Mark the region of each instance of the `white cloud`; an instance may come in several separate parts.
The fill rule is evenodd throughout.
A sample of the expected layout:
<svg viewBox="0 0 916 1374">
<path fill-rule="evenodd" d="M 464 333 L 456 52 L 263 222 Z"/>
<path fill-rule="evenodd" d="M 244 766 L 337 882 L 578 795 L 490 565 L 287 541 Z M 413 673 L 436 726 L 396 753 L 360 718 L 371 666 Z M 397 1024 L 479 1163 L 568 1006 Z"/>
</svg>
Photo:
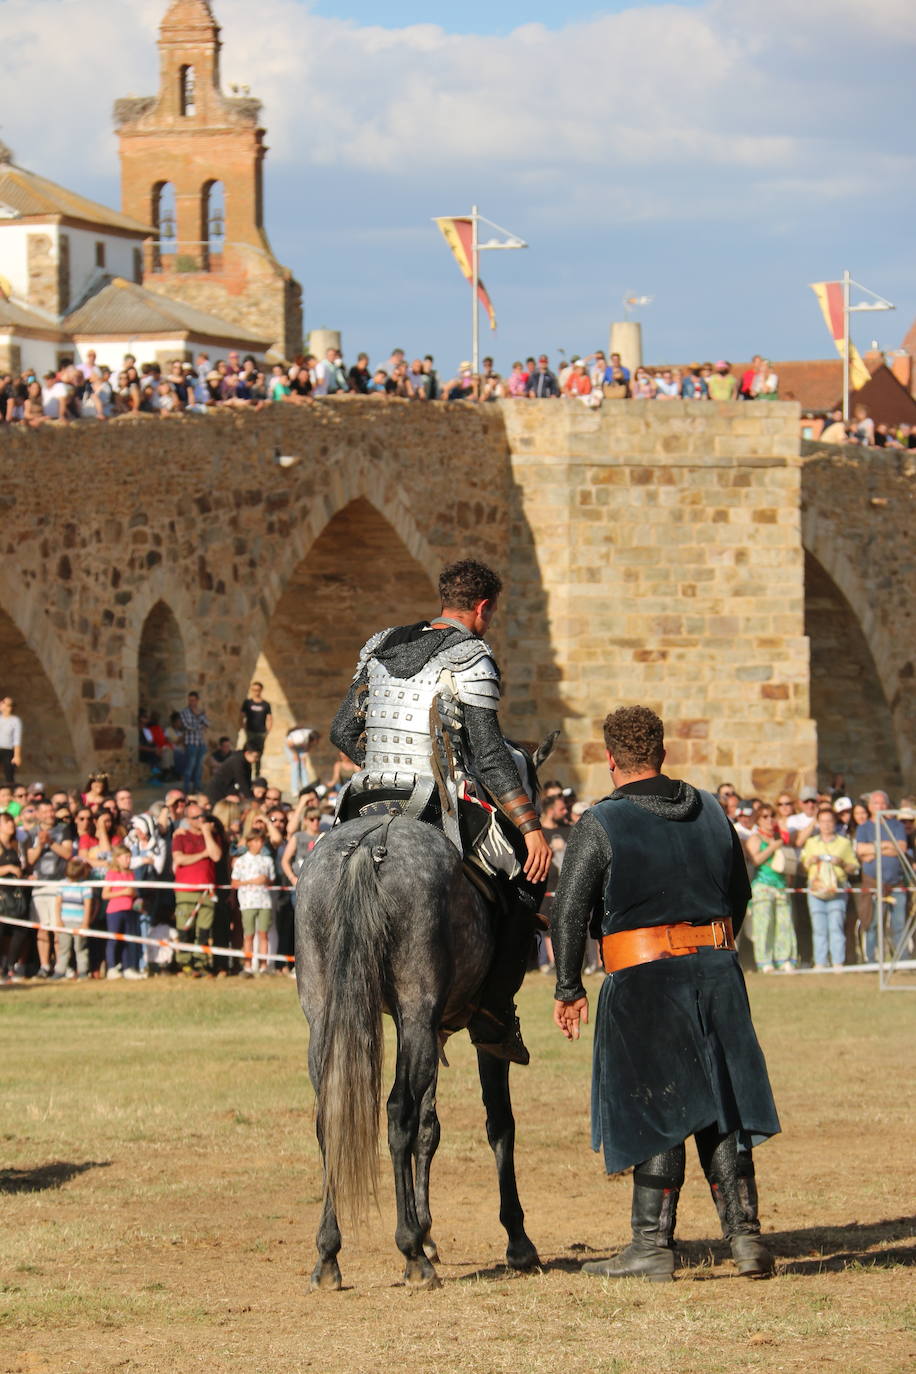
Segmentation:
<svg viewBox="0 0 916 1374">
<path fill-rule="evenodd" d="M 772 206 L 781 195 L 835 198 L 848 179 L 829 172 L 843 163 L 844 140 L 873 140 L 876 122 L 855 101 L 881 100 L 881 156 L 857 167 L 858 193 L 868 194 L 893 158 L 896 177 L 913 177 L 908 122 L 887 111 L 895 96 L 888 68 L 901 72 L 900 100 L 909 99 L 908 72 L 916 39 L 916 7 L 908 0 L 887 0 L 877 12 L 851 0 L 745 0 L 709 0 L 704 6 L 647 5 L 570 22 L 557 31 L 527 23 L 506 37 L 452 35 L 433 23 L 392 30 L 321 16 L 294 0 L 214 0 L 224 37 L 223 83 L 242 82 L 264 101 L 274 168 L 343 167 L 422 180 L 479 169 L 483 184 L 509 186 L 533 214 L 549 220 L 572 206 L 599 219 L 662 219 L 673 214 L 739 216 Z M 161 6 L 120 6 L 113 24 L 110 0 L 5 0 L 0 6 L 0 42 L 6 58 L 2 131 L 22 162 L 77 186 L 82 175 L 111 176 L 116 168 L 109 107 L 116 96 L 154 91 L 158 78 L 154 36 Z M 851 67 L 859 73 L 855 91 L 836 76 Z"/>
</svg>

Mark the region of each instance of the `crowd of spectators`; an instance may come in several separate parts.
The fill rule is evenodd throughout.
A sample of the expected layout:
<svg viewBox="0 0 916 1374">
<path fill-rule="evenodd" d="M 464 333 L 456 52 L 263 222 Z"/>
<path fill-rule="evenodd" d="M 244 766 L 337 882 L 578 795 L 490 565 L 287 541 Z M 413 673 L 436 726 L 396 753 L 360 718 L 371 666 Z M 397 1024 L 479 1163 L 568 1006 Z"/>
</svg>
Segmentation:
<svg viewBox="0 0 916 1374">
<path fill-rule="evenodd" d="M 89 350 L 83 363 L 65 359 L 58 368 L 41 376 L 28 367 L 18 376 L 0 374 L 0 423 L 28 425 L 106 419 L 138 412 L 168 418 L 185 413 L 203 414 L 217 408 L 258 409 L 277 404 L 307 404 L 320 397 L 352 394 L 426 401 L 490 401 L 506 398 L 576 398 L 593 407 L 608 398 L 724 400 L 777 398 L 779 380 L 766 360 L 759 358 L 739 377 L 727 362 L 696 364 L 688 368 L 626 368 L 617 353 L 595 352 L 583 357 L 575 354 L 552 370 L 547 354 L 516 361 L 506 375 L 496 371 L 492 357 L 485 358 L 478 374 L 463 360 L 452 378 L 441 379 L 431 355 L 410 359 L 396 347 L 384 365 L 373 367 L 364 352 L 348 368 L 339 350 L 331 346 L 321 359 L 311 354 L 300 355 L 290 363 L 267 365 L 234 350 L 215 362 L 201 352 L 192 363 L 176 358 L 164 366 L 126 354 L 117 373 L 98 363 L 96 352 Z"/>
<path fill-rule="evenodd" d="M 205 705 L 194 690 L 163 731 L 148 712 L 140 712 L 140 751 L 154 783 L 179 782 L 139 809 L 129 787 L 113 787 L 105 772 L 93 771 L 82 790 L 47 790 L 41 781 L 26 786 L 16 779 L 22 756 L 22 728 L 9 696 L 0 701 L 0 763 L 0 877 L 11 881 L 0 885 L 0 977 L 139 979 L 168 971 L 194 977 L 290 970 L 293 951 L 292 892 L 301 863 L 332 820 L 338 792 L 356 769 L 342 754 L 322 782 L 312 756 L 321 735 L 309 726 L 294 726 L 283 737 L 289 778 L 268 780 L 260 766 L 275 720 L 261 682 L 253 682 L 239 710 L 237 741 L 223 735 L 213 746 Z M 839 779 L 832 791 L 781 792 L 772 804 L 758 797 L 741 799 L 731 783 L 720 783 L 716 797 L 742 841 L 752 893 L 744 937 L 751 941 L 754 965 L 762 973 L 790 973 L 807 964 L 818 971 L 875 959 L 879 920 L 885 922 L 888 948 L 905 957 L 906 922 L 916 894 L 909 885 L 916 856 L 916 797 L 902 797 L 893 817 L 878 818 L 891 804 L 881 789 L 853 801 Z M 541 786 L 540 816 L 553 856 L 543 914 L 549 915 L 570 828 L 589 807 L 571 788 L 553 779 Z M 537 962 L 545 973 L 553 970 L 549 938 L 541 937 Z M 597 948 L 590 943 L 585 972 L 600 973 Z M 162 944 L 145 946 L 119 940 L 118 935 L 141 936 Z M 106 932 L 107 940 L 74 934 L 82 926 Z M 4 926 L 4 919 L 32 920 L 40 929 Z M 881 844 L 881 892 L 878 888 L 876 847 Z M 170 941 L 198 947 L 173 951 Z M 210 945 L 236 954 L 212 953 Z"/>
</svg>

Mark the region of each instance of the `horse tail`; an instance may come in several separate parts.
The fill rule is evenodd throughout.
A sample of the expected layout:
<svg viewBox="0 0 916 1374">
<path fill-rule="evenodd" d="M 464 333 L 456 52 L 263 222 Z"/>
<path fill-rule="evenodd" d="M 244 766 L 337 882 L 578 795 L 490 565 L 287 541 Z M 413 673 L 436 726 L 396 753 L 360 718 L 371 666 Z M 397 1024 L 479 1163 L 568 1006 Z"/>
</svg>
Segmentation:
<svg viewBox="0 0 916 1374">
<path fill-rule="evenodd" d="M 325 958 L 327 996 L 319 1059 L 320 1069 L 317 1094 L 317 1124 L 325 1161 L 325 1191 L 338 1211 L 345 1207 L 354 1226 L 365 1213 L 370 1195 L 378 1203 L 379 1127 L 383 1049 L 382 1019 L 386 962 L 394 907 L 379 881 L 373 847 L 364 838 L 350 854 L 342 856 L 342 866 L 328 907 L 330 918 Z"/>
</svg>

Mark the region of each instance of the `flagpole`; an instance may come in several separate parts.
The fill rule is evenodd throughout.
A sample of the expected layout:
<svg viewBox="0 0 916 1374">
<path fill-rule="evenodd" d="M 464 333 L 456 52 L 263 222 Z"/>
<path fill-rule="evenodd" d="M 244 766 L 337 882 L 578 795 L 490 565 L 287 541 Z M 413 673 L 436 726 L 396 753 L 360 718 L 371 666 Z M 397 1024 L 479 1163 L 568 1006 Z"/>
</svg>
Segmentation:
<svg viewBox="0 0 916 1374">
<path fill-rule="evenodd" d="M 476 379 L 479 374 L 479 307 L 478 302 L 479 280 L 479 211 L 477 205 L 473 205 L 471 214 L 472 228 L 472 348 L 472 374 Z"/>
<path fill-rule="evenodd" d="M 843 274 L 843 417 L 844 423 L 848 423 L 850 418 L 850 325 L 849 319 L 850 309 L 850 290 L 851 278 L 848 269 Z"/>
</svg>

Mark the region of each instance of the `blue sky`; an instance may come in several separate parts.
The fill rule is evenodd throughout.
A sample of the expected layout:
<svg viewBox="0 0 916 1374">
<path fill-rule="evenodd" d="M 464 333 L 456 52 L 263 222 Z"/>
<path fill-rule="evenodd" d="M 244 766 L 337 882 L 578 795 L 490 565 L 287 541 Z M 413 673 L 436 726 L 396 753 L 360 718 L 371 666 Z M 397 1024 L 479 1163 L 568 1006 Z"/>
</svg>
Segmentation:
<svg viewBox="0 0 916 1374">
<path fill-rule="evenodd" d="M 642 314 L 648 361 L 743 360 L 758 350 L 775 358 L 829 357 L 832 346 L 807 282 L 837 277 L 844 269 L 897 304 L 897 313 L 860 318 L 855 341 L 897 347 L 916 315 L 916 264 L 910 227 L 916 205 L 916 4 L 894 0 L 869 10 L 856 0 L 708 0 L 692 4 L 614 4 L 560 11 L 537 0 L 520 8 L 469 2 L 456 7 L 370 6 L 366 0 L 258 0 L 212 0 L 224 33 L 223 83 L 245 83 L 262 99 L 268 132 L 267 225 L 275 251 L 305 285 L 307 325 L 341 328 L 348 358 L 362 348 L 381 359 L 397 344 L 412 354 L 432 351 L 446 374 L 469 354 L 469 292 L 430 218 L 479 205 L 483 213 L 529 240 L 527 252 L 490 254 L 482 264 L 501 327 L 483 340 L 503 369 L 530 352 L 587 351 L 605 344 L 629 290 L 655 297 Z M 117 159 L 109 114 L 114 97 L 157 88 L 156 27 L 166 4 L 126 8 L 112 27 L 109 0 L 2 0 L 0 42 L 8 59 L 0 133 L 24 164 L 112 204 L 119 202 Z M 85 45 L 76 64 L 58 37 L 70 22 L 82 32 L 105 31 L 105 42 Z"/>
</svg>

